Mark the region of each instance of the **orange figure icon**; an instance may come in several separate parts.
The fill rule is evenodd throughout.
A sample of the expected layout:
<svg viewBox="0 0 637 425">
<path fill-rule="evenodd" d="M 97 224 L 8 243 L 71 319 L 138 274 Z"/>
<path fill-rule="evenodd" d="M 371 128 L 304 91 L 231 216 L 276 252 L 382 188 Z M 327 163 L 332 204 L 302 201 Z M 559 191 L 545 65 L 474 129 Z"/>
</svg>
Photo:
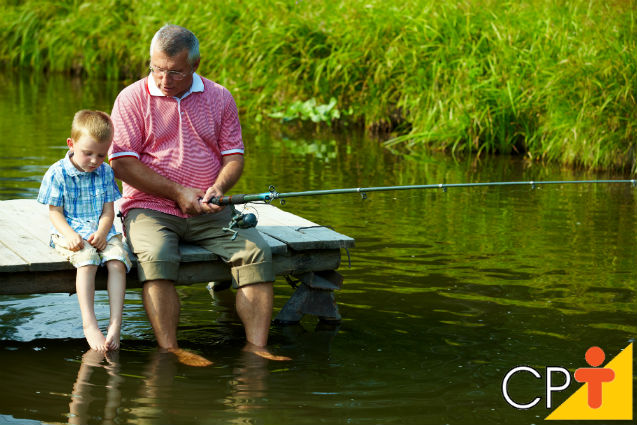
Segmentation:
<svg viewBox="0 0 637 425">
<path fill-rule="evenodd" d="M 588 406 L 594 409 L 599 408 L 602 404 L 602 383 L 613 381 L 615 376 L 613 369 L 607 368 L 596 368 L 601 365 L 605 358 L 605 353 L 600 347 L 594 346 L 587 350 L 585 356 L 586 362 L 593 368 L 580 368 L 575 371 L 574 378 L 579 382 L 584 382 L 588 383 Z"/>
</svg>

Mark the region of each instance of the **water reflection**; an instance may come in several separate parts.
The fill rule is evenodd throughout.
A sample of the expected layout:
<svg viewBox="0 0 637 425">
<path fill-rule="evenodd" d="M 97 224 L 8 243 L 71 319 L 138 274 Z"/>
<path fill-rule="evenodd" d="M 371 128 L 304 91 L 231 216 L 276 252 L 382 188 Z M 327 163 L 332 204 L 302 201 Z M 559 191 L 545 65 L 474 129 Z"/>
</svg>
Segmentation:
<svg viewBox="0 0 637 425">
<path fill-rule="evenodd" d="M 184 367 L 173 354 L 156 350 L 146 353 L 142 376 L 129 375 L 123 371 L 132 363 L 136 363 L 141 359 L 130 356 L 130 352 L 117 352 L 105 353 L 89 350 L 83 354 L 70 397 L 68 420 L 70 424 L 110 424 L 131 421 L 141 424 L 187 423 L 200 415 L 233 417 L 229 423 L 244 423 L 251 420 L 250 412 L 267 407 L 270 396 L 268 382 L 270 375 L 270 361 L 247 351 L 239 351 L 231 362 L 205 369 Z M 201 394 L 186 394 L 182 391 L 185 384 L 193 385 L 201 390 Z M 121 403 L 131 396 L 135 398 L 134 404 L 127 403 L 123 409 Z M 216 397 L 205 404 L 206 397 Z M 129 363 L 123 365 L 120 358 Z M 230 368 L 232 373 L 225 373 Z"/>
<path fill-rule="evenodd" d="M 238 360 L 239 364 L 233 369 L 234 379 L 229 381 L 231 392 L 229 396 L 225 398 L 224 403 L 227 406 L 240 411 L 263 408 L 268 405 L 262 401 L 267 401 L 267 395 L 269 371 L 268 366 L 269 360 L 243 350 Z"/>
<path fill-rule="evenodd" d="M 173 354 L 159 351 L 155 351 L 150 354 L 150 359 L 144 368 L 144 378 L 139 396 L 136 401 L 136 407 L 131 409 L 131 414 L 135 416 L 138 423 L 143 424 L 148 424 L 161 423 L 162 419 L 168 423 L 176 423 L 170 420 L 173 414 L 170 406 L 181 398 L 179 395 L 175 394 L 174 387 L 175 380 L 178 375 L 178 360 Z"/>
<path fill-rule="evenodd" d="M 94 411 L 100 409 L 96 405 L 103 405 L 103 413 L 101 423 L 106 425 L 118 423 L 117 412 L 121 404 L 122 396 L 120 386 L 124 379 L 120 375 L 119 352 L 100 352 L 93 350 L 89 350 L 82 357 L 81 363 L 73 389 L 68 418 L 70 424 L 80 424 L 93 423 Z M 92 382 L 93 374 L 107 373 L 107 383 L 102 387 Z M 96 394 L 106 392 L 104 396 Z"/>
</svg>

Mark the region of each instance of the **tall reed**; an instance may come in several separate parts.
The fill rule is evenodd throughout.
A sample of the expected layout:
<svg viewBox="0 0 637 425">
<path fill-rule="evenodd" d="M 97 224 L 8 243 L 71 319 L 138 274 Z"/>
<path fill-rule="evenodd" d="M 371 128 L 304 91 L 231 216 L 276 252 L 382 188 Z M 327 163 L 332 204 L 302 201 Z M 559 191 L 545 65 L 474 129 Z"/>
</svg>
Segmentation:
<svg viewBox="0 0 637 425">
<path fill-rule="evenodd" d="M 637 0 L 606 1 L 510 0 L 408 0 L 397 2 L 374 0 L 323 1 L 262 0 L 161 3 L 145 0 L 126 2 L 119 0 L 84 1 L 28 0 L 22 2 L 0 1 L 5 12 L 0 17 L 0 61 L 11 65 L 41 71 L 80 73 L 89 76 L 131 80 L 145 74 L 148 63 L 148 45 L 153 33 L 164 23 L 176 23 L 192 29 L 200 38 L 203 58 L 200 72 L 228 87 L 249 119 L 260 119 L 291 104 L 313 99 L 325 104 L 335 97 L 339 109 L 353 111 L 343 118 L 383 134 L 394 149 L 426 149 L 478 153 L 520 153 L 532 158 L 596 168 L 619 168 L 636 172 L 635 152 L 637 120 L 637 61 L 635 12 Z"/>
</svg>

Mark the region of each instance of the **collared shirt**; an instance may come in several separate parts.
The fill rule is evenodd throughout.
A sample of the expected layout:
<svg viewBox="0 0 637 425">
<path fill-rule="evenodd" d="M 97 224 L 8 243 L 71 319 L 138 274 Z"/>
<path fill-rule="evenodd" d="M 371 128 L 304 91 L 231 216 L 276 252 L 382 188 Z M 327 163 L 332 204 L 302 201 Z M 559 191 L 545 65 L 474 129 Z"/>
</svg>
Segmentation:
<svg viewBox="0 0 637 425">
<path fill-rule="evenodd" d="M 91 172 L 84 172 L 77 169 L 70 160 L 70 150 L 64 158 L 58 161 L 49 168 L 43 177 L 37 201 L 44 204 L 63 208 L 64 217 L 72 229 L 86 239 L 97 230 L 100 217 L 102 213 L 104 203 L 113 202 L 121 197 L 119 190 L 115 181 L 113 171 L 108 164 L 103 163 L 95 170 Z M 118 233 L 113 225 L 107 236 L 107 240 Z M 52 226 L 52 234 L 60 233 Z"/>
<path fill-rule="evenodd" d="M 206 190 L 214 184 L 223 164 L 223 157 L 228 155 L 245 154 L 236 104 L 227 88 L 194 73 L 191 89 L 179 98 L 163 95 L 150 75 L 125 88 L 117 97 L 111 115 L 115 130 L 113 143 L 109 152 L 109 160 L 114 161 L 121 157 L 130 156 L 137 158 L 144 164 L 159 174 L 181 185 Z M 122 214 L 133 208 L 146 208 L 181 217 L 186 217 L 174 201 L 143 192 L 123 182 L 123 198 L 120 204 Z"/>
</svg>

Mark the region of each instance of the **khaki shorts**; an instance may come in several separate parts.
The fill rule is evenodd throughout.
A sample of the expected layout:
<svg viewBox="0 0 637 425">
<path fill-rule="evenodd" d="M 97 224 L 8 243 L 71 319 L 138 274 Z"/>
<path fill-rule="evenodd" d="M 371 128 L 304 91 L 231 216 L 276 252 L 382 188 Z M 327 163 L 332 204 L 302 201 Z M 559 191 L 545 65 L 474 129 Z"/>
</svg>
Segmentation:
<svg viewBox="0 0 637 425">
<path fill-rule="evenodd" d="M 111 260 L 118 260 L 124 263 L 128 272 L 131 267 L 131 262 L 123 245 L 121 235 L 115 235 L 108 240 L 106 248 L 100 252 L 88 242 L 84 239 L 84 246 L 78 251 L 72 251 L 67 248 L 68 246 L 64 237 L 57 234 L 52 234 L 51 240 L 56 250 L 63 255 L 77 268 L 89 265 L 93 265 L 97 266 L 102 265 Z"/>
<path fill-rule="evenodd" d="M 275 278 L 272 265 L 271 248 L 255 228 L 237 229 L 238 233 L 236 239 L 232 240 L 233 233 L 223 230 L 231 220 L 233 208 L 227 207 L 215 214 L 207 214 L 186 218 L 179 217 L 148 209 L 133 209 L 128 212 L 124 221 L 127 239 L 132 250 L 138 259 L 138 272 L 140 281 L 163 279 L 177 281 L 180 262 L 179 242 L 183 241 L 198 245 L 217 255 L 231 266 L 232 283 L 235 288 L 256 283 L 273 282 Z"/>
</svg>

